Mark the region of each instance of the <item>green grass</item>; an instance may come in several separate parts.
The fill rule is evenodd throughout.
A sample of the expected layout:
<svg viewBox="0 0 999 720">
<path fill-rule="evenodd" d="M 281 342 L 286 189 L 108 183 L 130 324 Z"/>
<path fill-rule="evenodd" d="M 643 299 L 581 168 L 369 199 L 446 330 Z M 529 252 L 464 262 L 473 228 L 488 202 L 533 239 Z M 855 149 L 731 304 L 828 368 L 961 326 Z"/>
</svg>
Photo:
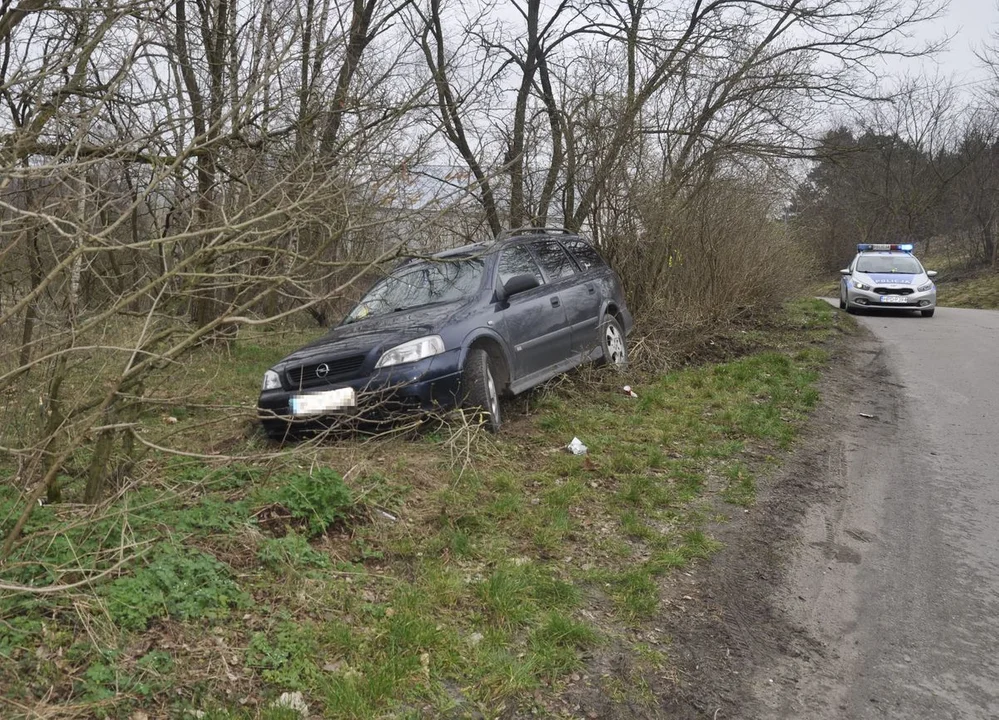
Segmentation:
<svg viewBox="0 0 999 720">
<path fill-rule="evenodd" d="M 999 309 L 999 273 L 986 273 L 976 277 L 948 282 L 941 282 L 937 284 L 938 298 L 938 303 L 943 306 L 983 309 Z"/>
<path fill-rule="evenodd" d="M 0 581 L 24 585 L 73 584 L 87 573 L 105 573 L 95 583 L 52 595 L 0 594 L 0 686 L 5 697 L 29 708 L 99 701 L 95 714 L 126 718 L 137 708 L 162 717 L 199 709 L 217 718 L 282 718 L 271 702 L 283 692 L 301 692 L 318 716 L 354 718 L 495 714 L 502 708 L 545 714 L 536 697 L 552 698 L 591 656 L 654 619 L 672 572 L 703 561 L 720 548 L 709 532 L 720 514 L 754 504 L 761 458 L 787 450 L 819 397 L 814 384 L 827 355 L 822 343 L 837 332 L 837 314 L 825 302 L 793 302 L 770 326 L 740 330 L 732 342 L 755 351 L 721 365 L 690 367 L 662 376 L 585 372 L 530 397 L 531 410 L 496 438 L 445 427 L 397 438 L 300 445 L 293 452 L 235 462 L 147 455 L 138 482 L 96 514 L 73 503 L 37 508 L 11 561 L 0 570 Z M 251 457 L 265 444 L 215 420 L 194 391 L 206 376 L 221 383 L 213 402 L 252 401 L 259 373 L 279 349 L 254 342 L 235 344 L 228 359 L 210 351 L 188 363 L 190 403 L 171 406 L 178 425 L 166 430 L 155 415 L 143 419 L 150 433 L 180 431 L 185 447 L 203 450 L 224 442 L 233 454 Z M 0 530 L 9 530 L 21 498 L 9 484 L 0 484 Z M 648 694 L 645 677 L 601 679 L 604 692 Z M 653 663 L 662 675 L 663 649 L 634 647 L 635 663 Z M 590 447 L 586 456 L 572 456 L 562 449 L 574 435 Z M 80 484 L 69 477 L 65 493 L 70 500 Z M 635 389 L 637 399 L 619 392 L 625 381 Z"/>
<path fill-rule="evenodd" d="M 939 305 L 947 307 L 958 307 L 982 309 L 999 309 L 999 273 L 986 267 L 980 267 L 969 261 L 969 256 L 966 249 L 953 245 L 949 247 L 937 248 L 935 254 L 921 258 L 924 268 L 939 271 L 935 280 Z"/>
</svg>

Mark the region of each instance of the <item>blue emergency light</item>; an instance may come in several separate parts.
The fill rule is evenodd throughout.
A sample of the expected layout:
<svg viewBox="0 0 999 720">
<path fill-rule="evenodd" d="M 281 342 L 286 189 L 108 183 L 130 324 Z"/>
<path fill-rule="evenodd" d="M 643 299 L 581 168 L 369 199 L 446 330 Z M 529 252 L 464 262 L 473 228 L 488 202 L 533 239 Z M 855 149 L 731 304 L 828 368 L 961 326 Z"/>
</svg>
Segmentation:
<svg viewBox="0 0 999 720">
<path fill-rule="evenodd" d="M 876 244 L 862 243 L 857 245 L 858 252 L 877 251 L 893 251 L 912 252 L 914 249 L 914 244 Z"/>
</svg>

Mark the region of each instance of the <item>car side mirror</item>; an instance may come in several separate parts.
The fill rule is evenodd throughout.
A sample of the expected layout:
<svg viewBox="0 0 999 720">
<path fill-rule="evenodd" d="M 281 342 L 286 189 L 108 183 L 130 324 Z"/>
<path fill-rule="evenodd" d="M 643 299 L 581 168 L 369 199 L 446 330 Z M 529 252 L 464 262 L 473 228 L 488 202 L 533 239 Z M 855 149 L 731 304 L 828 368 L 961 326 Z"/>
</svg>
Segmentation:
<svg viewBox="0 0 999 720">
<path fill-rule="evenodd" d="M 530 274 L 522 274 L 511 277 L 497 292 L 497 299 L 502 302 L 514 295 L 530 290 L 539 286 L 539 283 L 535 275 Z"/>
<path fill-rule="evenodd" d="M 939 274 L 938 273 L 937 271 L 932 271 L 932 270 L 926 272 L 927 276 L 931 278 L 935 277 Z"/>
<path fill-rule="evenodd" d="M 840 270 L 840 274 L 843 275 L 849 275 L 852 273 L 851 272 L 848 267 Z"/>
</svg>

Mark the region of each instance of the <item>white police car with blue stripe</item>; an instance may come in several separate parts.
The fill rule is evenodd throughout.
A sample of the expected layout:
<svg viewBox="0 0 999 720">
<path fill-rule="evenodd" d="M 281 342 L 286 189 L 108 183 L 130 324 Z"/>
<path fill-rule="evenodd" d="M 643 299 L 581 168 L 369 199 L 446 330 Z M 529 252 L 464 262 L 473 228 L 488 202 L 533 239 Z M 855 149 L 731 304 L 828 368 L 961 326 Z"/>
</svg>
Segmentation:
<svg viewBox="0 0 999 720">
<path fill-rule="evenodd" d="M 840 308 L 852 313 L 867 310 L 917 310 L 925 317 L 932 317 L 936 306 L 936 288 L 932 278 L 938 274 L 934 271 L 926 271 L 918 260 L 912 254 L 913 244 L 858 244 L 857 253 L 849 267 L 841 270 Z"/>
</svg>

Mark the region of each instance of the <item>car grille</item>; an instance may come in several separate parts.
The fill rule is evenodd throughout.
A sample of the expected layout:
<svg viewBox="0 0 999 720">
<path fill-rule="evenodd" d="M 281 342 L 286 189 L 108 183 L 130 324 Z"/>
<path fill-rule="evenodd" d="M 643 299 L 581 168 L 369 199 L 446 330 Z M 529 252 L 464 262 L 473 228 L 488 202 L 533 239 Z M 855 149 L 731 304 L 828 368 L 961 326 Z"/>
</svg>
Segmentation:
<svg viewBox="0 0 999 720">
<path fill-rule="evenodd" d="M 894 288 L 874 287 L 874 293 L 881 295 L 909 295 L 913 293 L 913 288 Z"/>
<path fill-rule="evenodd" d="M 356 355 L 288 369 L 286 373 L 287 379 L 292 388 L 302 388 L 328 384 L 334 382 L 351 378 L 362 366 L 366 355 Z M 327 369 L 325 373 L 318 370 L 325 365 Z"/>
</svg>

